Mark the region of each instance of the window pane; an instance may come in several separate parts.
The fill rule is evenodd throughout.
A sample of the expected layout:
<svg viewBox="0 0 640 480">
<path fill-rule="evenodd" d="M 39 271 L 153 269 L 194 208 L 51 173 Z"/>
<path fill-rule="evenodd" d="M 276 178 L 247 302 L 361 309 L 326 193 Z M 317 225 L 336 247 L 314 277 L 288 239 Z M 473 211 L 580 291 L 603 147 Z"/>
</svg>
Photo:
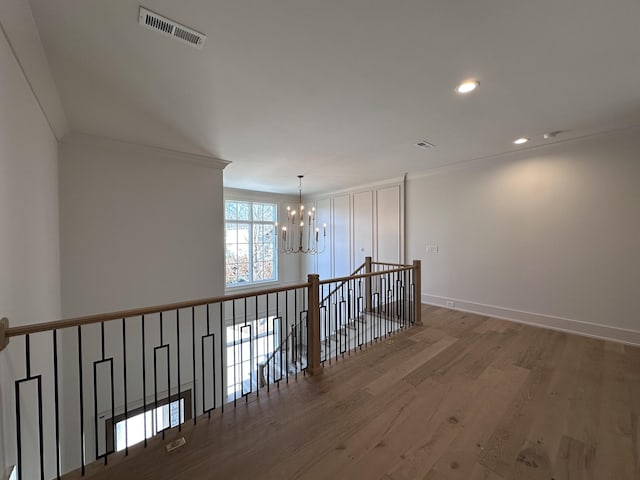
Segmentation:
<svg viewBox="0 0 640 480">
<path fill-rule="evenodd" d="M 225 281 L 227 285 L 233 285 L 252 282 L 277 279 L 276 268 L 275 229 L 272 222 L 276 219 L 276 204 L 270 204 L 232 201 L 226 201 L 225 206 L 226 223 L 225 228 Z"/>
<path fill-rule="evenodd" d="M 250 204 L 243 202 L 238 202 L 237 205 L 237 216 L 238 220 L 245 220 L 247 221 L 251 219 L 250 216 L 250 207 L 249 209 Z"/>
<path fill-rule="evenodd" d="M 242 283 L 250 282 L 249 269 L 249 224 L 243 223 L 227 222 L 225 229 L 225 235 L 226 239 L 225 250 L 225 260 L 226 264 L 225 275 L 225 280 L 227 284 Z"/>
<path fill-rule="evenodd" d="M 253 206 L 253 220 L 256 221 L 261 221 L 263 218 L 263 205 L 261 204 L 254 203 Z"/>
<path fill-rule="evenodd" d="M 237 218 L 237 203 L 232 201 L 226 201 L 225 204 L 225 219 L 228 220 L 236 220 Z"/>
<path fill-rule="evenodd" d="M 265 204 L 263 207 L 263 215 L 262 220 L 271 222 L 275 221 L 276 215 L 276 205 Z"/>
</svg>

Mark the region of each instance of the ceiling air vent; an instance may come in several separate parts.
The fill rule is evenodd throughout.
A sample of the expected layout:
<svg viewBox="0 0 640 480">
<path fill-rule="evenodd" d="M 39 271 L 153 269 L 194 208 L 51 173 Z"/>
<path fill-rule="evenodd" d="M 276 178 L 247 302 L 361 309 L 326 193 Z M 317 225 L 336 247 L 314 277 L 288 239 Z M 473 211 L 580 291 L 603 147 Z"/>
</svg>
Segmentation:
<svg viewBox="0 0 640 480">
<path fill-rule="evenodd" d="M 148 10 L 140 6 L 139 19 L 140 25 L 168 36 L 175 38 L 199 49 L 201 49 L 206 39 L 205 35 L 194 30 Z"/>
<path fill-rule="evenodd" d="M 424 140 L 417 142 L 416 145 L 421 148 L 425 148 L 426 149 L 435 147 L 435 145 L 425 140 Z"/>
</svg>

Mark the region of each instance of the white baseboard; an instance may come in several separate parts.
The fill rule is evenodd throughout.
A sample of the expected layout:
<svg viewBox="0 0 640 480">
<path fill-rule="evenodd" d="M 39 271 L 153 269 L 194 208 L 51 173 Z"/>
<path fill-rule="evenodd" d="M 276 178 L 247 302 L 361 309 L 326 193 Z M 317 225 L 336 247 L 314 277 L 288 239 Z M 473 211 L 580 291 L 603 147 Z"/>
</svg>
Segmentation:
<svg viewBox="0 0 640 480">
<path fill-rule="evenodd" d="M 540 327 L 572 333 L 580 335 L 632 345 L 640 347 L 640 331 L 624 329 L 616 327 L 601 325 L 570 319 L 505 308 L 432 295 L 422 293 L 421 298 L 422 303 L 473 313 Z M 454 307 L 447 306 L 447 301 L 456 303 Z"/>
</svg>

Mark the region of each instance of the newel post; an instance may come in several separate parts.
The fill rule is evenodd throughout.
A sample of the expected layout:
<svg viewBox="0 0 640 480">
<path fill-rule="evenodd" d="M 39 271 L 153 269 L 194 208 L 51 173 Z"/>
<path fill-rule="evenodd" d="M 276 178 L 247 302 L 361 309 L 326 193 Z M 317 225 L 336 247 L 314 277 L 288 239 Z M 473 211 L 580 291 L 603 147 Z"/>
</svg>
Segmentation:
<svg viewBox="0 0 640 480">
<path fill-rule="evenodd" d="M 370 312 L 372 311 L 372 296 L 371 281 L 371 277 L 366 277 L 365 282 L 365 311 Z M 365 259 L 365 273 L 368 274 L 372 272 L 372 257 L 368 256 Z"/>
<path fill-rule="evenodd" d="M 0 351 L 4 350 L 5 347 L 8 346 L 9 342 L 9 338 L 6 334 L 7 331 L 9 327 L 9 322 L 7 318 L 3 318 L 1 319 L 0 320 Z"/>
<path fill-rule="evenodd" d="M 308 274 L 308 281 L 310 285 L 308 289 L 308 344 L 307 371 L 312 375 L 317 375 L 322 371 L 321 364 L 321 355 L 320 350 L 321 346 L 320 333 L 320 326 L 319 303 L 320 299 L 319 294 L 319 274 Z"/>
<path fill-rule="evenodd" d="M 414 311 L 415 325 L 423 325 L 421 315 L 421 260 L 413 260 L 413 269 L 414 291 Z"/>
</svg>

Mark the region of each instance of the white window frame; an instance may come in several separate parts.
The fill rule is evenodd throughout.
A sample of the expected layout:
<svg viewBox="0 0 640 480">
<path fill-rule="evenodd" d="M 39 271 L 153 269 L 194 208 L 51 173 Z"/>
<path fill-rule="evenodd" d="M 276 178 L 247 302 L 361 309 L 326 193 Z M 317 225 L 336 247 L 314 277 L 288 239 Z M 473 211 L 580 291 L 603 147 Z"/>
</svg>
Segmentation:
<svg viewBox="0 0 640 480">
<path fill-rule="evenodd" d="M 276 219 L 278 218 L 279 206 L 278 202 L 274 200 L 249 198 L 238 198 L 234 196 L 233 198 L 224 198 L 224 212 L 225 216 L 224 220 L 225 230 L 225 274 L 224 283 L 226 289 L 237 289 L 251 287 L 268 284 L 278 283 L 280 278 L 278 253 L 277 244 L 277 232 L 274 226 L 273 253 L 273 278 L 262 280 L 253 281 L 253 251 L 254 247 L 253 240 L 253 229 L 254 225 L 274 225 Z M 252 238 L 249 244 L 249 268 L 250 280 L 247 282 L 233 283 L 226 283 L 226 276 L 227 265 L 226 260 L 226 228 L 228 223 L 236 224 L 241 223 L 249 225 L 250 234 Z M 227 220 L 226 215 L 226 210 L 227 202 L 244 203 L 249 204 L 250 220 Z M 274 221 L 253 220 L 253 205 L 257 204 L 273 206 L 275 208 L 274 217 Z"/>
</svg>

